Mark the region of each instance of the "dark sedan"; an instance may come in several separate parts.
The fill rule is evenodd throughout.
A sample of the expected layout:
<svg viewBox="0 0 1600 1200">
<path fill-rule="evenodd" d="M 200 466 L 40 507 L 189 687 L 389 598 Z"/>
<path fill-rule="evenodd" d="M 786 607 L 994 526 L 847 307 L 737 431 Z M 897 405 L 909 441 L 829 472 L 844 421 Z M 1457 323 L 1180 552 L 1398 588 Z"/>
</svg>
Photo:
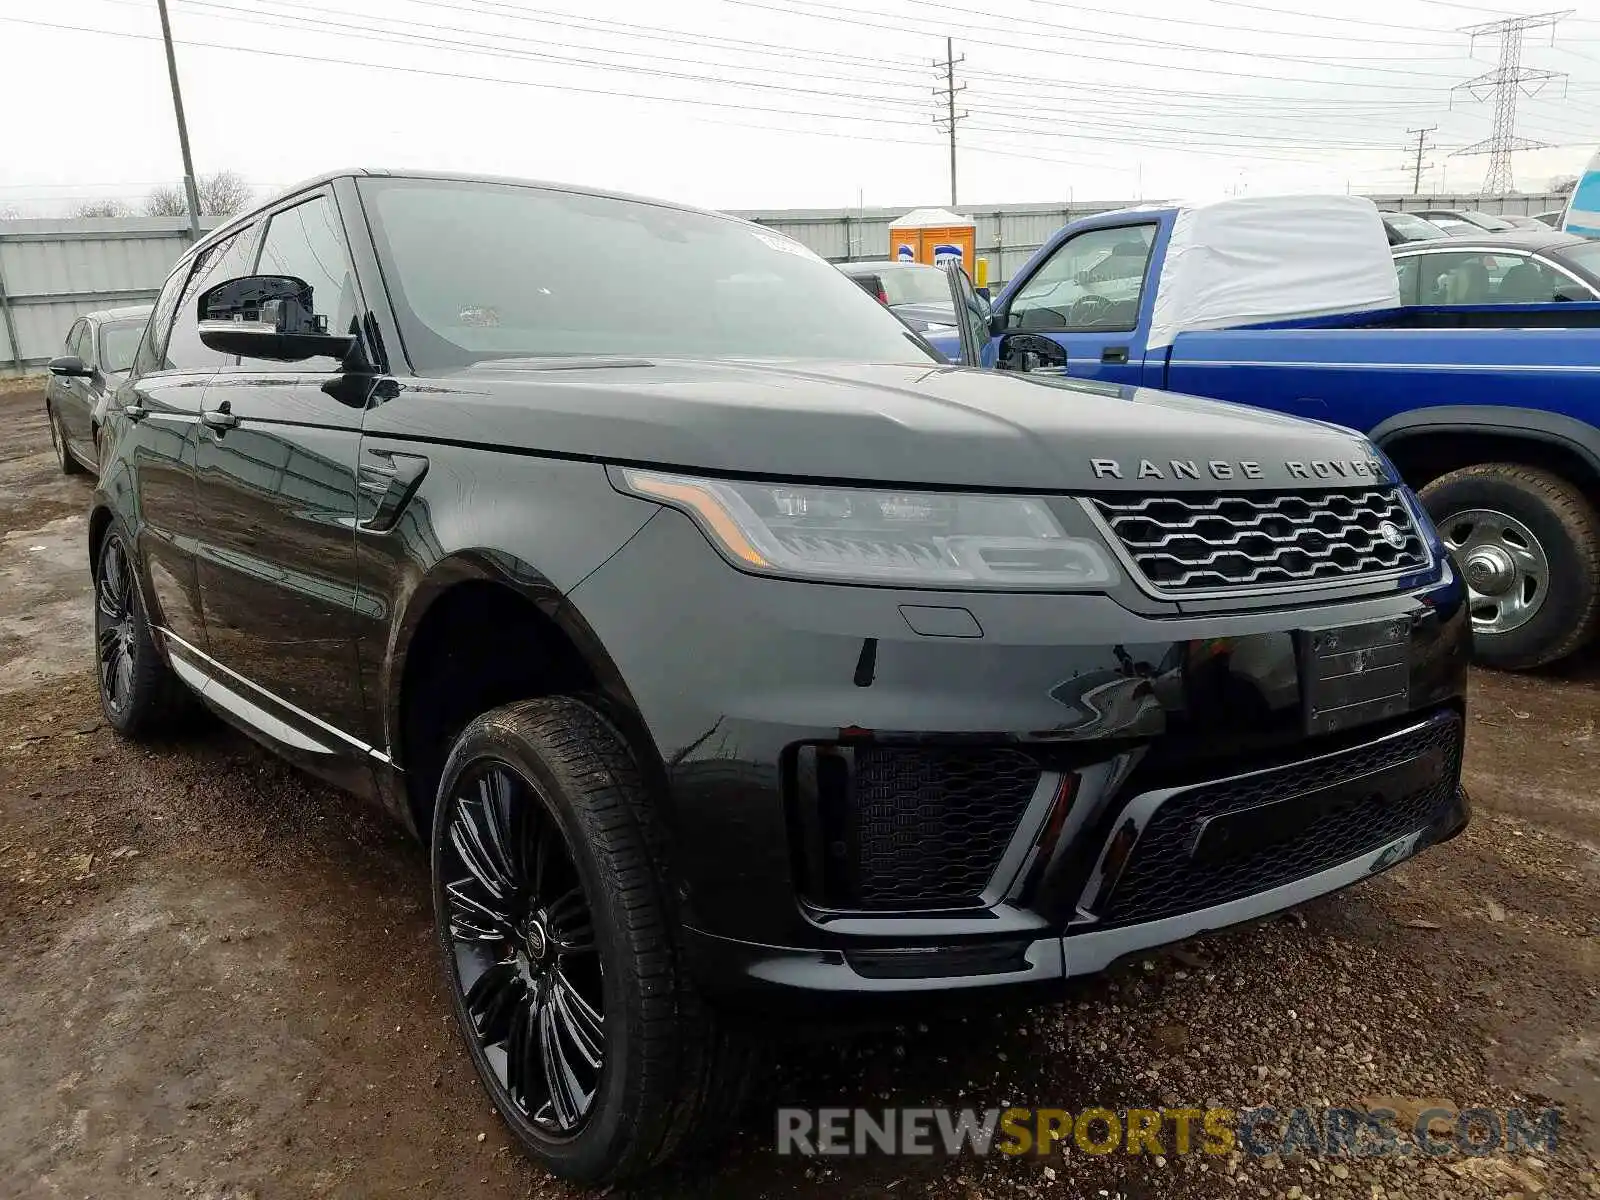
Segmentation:
<svg viewBox="0 0 1600 1200">
<path fill-rule="evenodd" d="M 1404 305 L 1437 305 L 1503 303 L 1543 303 L 1600 300 L 1600 241 L 1549 230 L 1451 237 L 1434 241 L 1400 244 L 1394 249 L 1401 301 Z"/>
<path fill-rule="evenodd" d="M 98 434 L 107 401 L 130 368 L 150 312 L 150 306 L 133 306 L 92 312 L 77 319 L 69 330 L 62 354 L 49 362 L 50 377 L 45 390 L 46 413 L 52 440 L 63 474 L 98 470 Z"/>
</svg>

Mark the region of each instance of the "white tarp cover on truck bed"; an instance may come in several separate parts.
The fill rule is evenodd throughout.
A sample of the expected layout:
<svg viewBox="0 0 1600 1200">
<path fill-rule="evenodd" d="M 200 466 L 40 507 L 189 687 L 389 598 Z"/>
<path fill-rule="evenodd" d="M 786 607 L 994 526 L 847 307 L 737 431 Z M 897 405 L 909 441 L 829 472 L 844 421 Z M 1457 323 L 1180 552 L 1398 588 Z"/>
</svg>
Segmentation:
<svg viewBox="0 0 1600 1200">
<path fill-rule="evenodd" d="M 1264 321 L 1398 307 L 1399 302 L 1394 264 L 1380 216 L 1370 199 L 1347 196 L 1291 196 L 1225 199 L 1210 204 L 1174 205 L 1177 213 L 1158 284 L 1147 347 L 1154 349 L 1170 346 L 1180 332 L 1236 327 Z"/>
</svg>

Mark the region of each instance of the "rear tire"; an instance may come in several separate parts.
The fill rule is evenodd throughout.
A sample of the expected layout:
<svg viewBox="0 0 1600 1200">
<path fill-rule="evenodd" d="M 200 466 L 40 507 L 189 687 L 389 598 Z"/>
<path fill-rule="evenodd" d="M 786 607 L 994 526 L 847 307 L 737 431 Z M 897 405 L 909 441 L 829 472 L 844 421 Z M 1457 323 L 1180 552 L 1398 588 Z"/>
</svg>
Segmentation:
<svg viewBox="0 0 1600 1200">
<path fill-rule="evenodd" d="M 1437 479 L 1421 491 L 1422 499 L 1466 581 L 1472 598 L 1475 658 L 1484 665 L 1509 670 L 1525 670 L 1552 663 L 1577 651 L 1592 638 L 1600 610 L 1600 514 L 1579 488 L 1550 471 L 1515 464 L 1495 463 L 1471 465 Z"/>
<path fill-rule="evenodd" d="M 85 469 L 72 454 L 68 448 L 66 437 L 52 406 L 46 403 L 46 414 L 52 443 L 62 474 L 70 476 L 83 474 Z"/>
<path fill-rule="evenodd" d="M 681 962 L 670 882 L 661 840 L 638 768 L 618 733 L 597 710 L 573 698 L 548 698 L 509 704 L 478 717 L 461 732 L 441 774 L 431 837 L 436 932 L 453 1011 L 477 1073 L 508 1128 L 532 1157 L 557 1176 L 593 1185 L 634 1177 L 672 1154 L 748 1084 L 749 1065 L 701 1002 Z"/>
<path fill-rule="evenodd" d="M 158 654 L 136 582 L 136 567 L 125 537 L 117 525 L 111 524 L 102 539 L 94 564 L 94 589 L 97 681 L 101 708 L 107 722 L 122 736 L 138 740 L 178 733 L 195 709 L 194 696 Z"/>
</svg>

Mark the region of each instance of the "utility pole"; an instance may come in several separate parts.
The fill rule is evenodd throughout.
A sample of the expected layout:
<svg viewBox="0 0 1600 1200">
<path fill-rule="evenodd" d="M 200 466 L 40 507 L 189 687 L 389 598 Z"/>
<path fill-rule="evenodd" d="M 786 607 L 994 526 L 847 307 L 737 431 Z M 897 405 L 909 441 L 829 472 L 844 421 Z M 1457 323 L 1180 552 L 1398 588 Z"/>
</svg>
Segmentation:
<svg viewBox="0 0 1600 1200">
<path fill-rule="evenodd" d="M 966 110 L 957 115 L 955 104 L 957 94 L 966 90 L 966 85 L 956 86 L 954 68 L 964 61 L 964 55 L 959 58 L 954 57 L 953 38 L 947 37 L 947 53 L 945 61 L 934 61 L 935 68 L 943 68 L 945 72 L 945 87 L 932 89 L 935 97 L 944 99 L 946 112 L 943 116 L 935 115 L 934 124 L 949 136 L 950 203 L 953 208 L 957 203 L 957 148 L 956 129 L 958 121 L 968 116 Z"/>
<path fill-rule="evenodd" d="M 184 183 L 192 242 L 200 238 L 199 203 L 175 57 L 166 0 L 157 0 L 168 68 L 171 90 L 184 170 Z"/>
<path fill-rule="evenodd" d="M 1551 81 L 1566 79 L 1566 73 L 1526 68 L 1521 65 L 1523 37 L 1527 30 L 1550 27 L 1553 46 L 1555 25 L 1575 10 L 1566 10 L 1534 15 L 1513 17 L 1460 29 L 1475 41 L 1480 36 L 1498 35 L 1501 43 L 1497 67 L 1452 89 L 1452 104 L 1455 92 L 1466 90 L 1478 102 L 1495 97 L 1492 136 L 1453 152 L 1457 155 L 1489 155 L 1489 164 L 1482 191 L 1493 196 L 1509 193 L 1513 186 L 1511 159 L 1512 151 L 1541 148 L 1548 144 L 1515 136 L 1516 103 L 1520 94 L 1534 95 Z"/>
<path fill-rule="evenodd" d="M 1407 133 L 1416 136 L 1416 144 L 1414 153 L 1413 176 L 1413 195 L 1420 195 L 1420 181 L 1423 170 L 1423 158 L 1425 151 L 1432 148 L 1426 142 L 1428 134 L 1437 130 L 1437 126 L 1432 126 L 1413 129 L 1408 128 Z"/>
</svg>

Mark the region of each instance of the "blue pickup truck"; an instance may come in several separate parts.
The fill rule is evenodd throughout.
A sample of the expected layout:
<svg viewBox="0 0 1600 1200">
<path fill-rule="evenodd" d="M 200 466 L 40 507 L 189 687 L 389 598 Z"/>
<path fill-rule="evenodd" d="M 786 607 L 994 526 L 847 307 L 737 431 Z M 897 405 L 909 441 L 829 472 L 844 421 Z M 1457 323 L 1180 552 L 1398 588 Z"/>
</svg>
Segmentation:
<svg viewBox="0 0 1600 1200">
<path fill-rule="evenodd" d="M 1591 640 L 1600 612 L 1600 303 L 1400 305 L 1393 263 L 1380 218 L 1370 202 L 1348 196 L 1236 199 L 1205 206 L 1158 206 L 1097 215 L 1065 226 L 1032 257 L 998 296 L 987 322 L 975 307 L 963 335 L 982 365 L 1165 389 L 1257 406 L 1367 431 L 1424 499 L 1471 590 L 1477 656 L 1488 665 L 1523 670 L 1564 658 Z M 1494 295 L 1482 261 L 1460 255 L 1463 278 L 1431 280 L 1428 295 L 1453 298 Z M 928 338 L 952 360 L 962 360 L 961 336 L 951 330 Z M 1156 484 L 1171 465 L 1147 462 L 1139 467 Z"/>
</svg>

